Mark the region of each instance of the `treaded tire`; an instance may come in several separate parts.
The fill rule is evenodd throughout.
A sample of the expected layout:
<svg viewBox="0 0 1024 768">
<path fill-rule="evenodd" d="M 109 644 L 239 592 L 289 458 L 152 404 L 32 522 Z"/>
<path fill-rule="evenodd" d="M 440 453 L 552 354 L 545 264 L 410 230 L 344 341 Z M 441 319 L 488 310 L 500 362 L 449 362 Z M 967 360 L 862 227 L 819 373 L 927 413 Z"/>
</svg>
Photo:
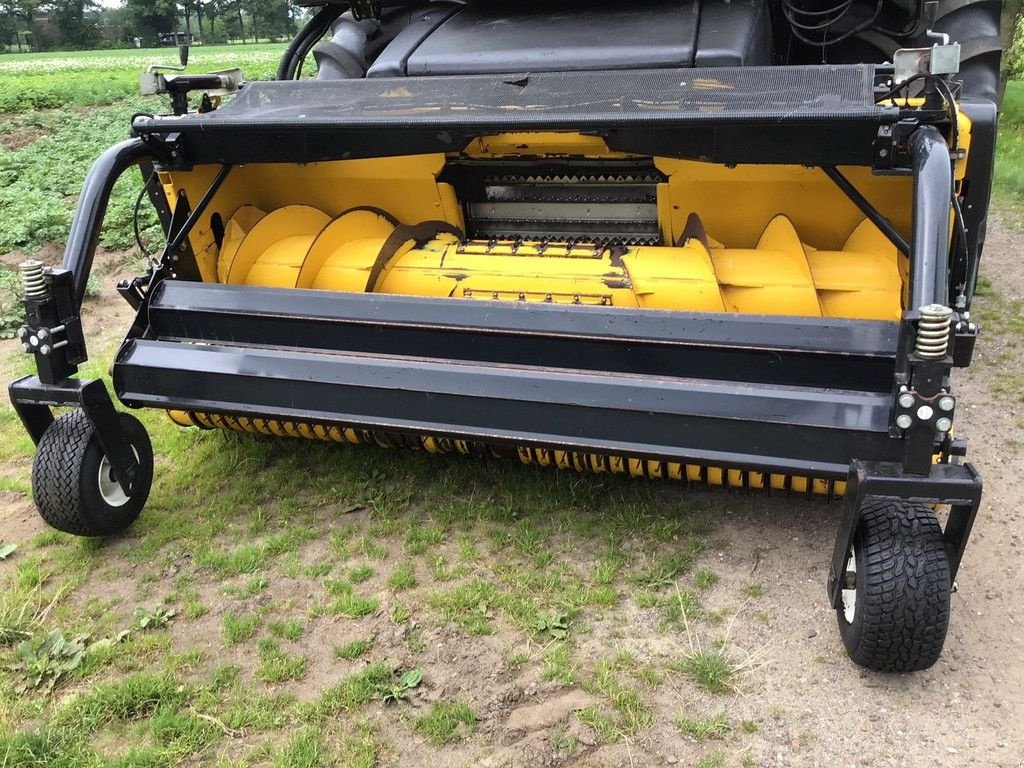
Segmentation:
<svg viewBox="0 0 1024 768">
<path fill-rule="evenodd" d="M 840 633 L 850 658 L 859 665 L 881 672 L 911 672 L 931 667 L 941 654 L 949 623 L 951 578 L 940 526 L 933 510 L 925 505 L 869 497 L 865 502 L 853 546 L 856 562 L 856 603 L 852 621 L 848 621 L 843 606 L 836 610 Z"/>
<path fill-rule="evenodd" d="M 1000 68 L 1002 52 L 1002 41 L 1000 32 L 1001 0 L 939 0 L 934 31 L 949 34 L 952 41 L 961 43 L 961 69 L 955 79 L 962 83 L 964 97 L 987 98 L 998 104 L 1000 99 Z M 930 47 L 937 41 L 924 34 L 897 39 L 881 33 L 870 31 L 861 34 L 836 47 L 835 62 L 842 63 L 891 61 L 893 53 L 900 47 Z"/>
<path fill-rule="evenodd" d="M 33 464 L 32 485 L 35 503 L 42 518 L 53 528 L 74 535 L 92 537 L 112 535 L 123 531 L 137 519 L 148 497 L 153 477 L 153 454 L 148 434 L 139 420 L 130 414 L 119 413 L 121 424 L 140 462 L 140 473 L 132 493 L 123 503 L 111 505 L 101 491 L 99 478 L 100 468 L 105 458 L 92 424 L 82 410 L 76 409 L 59 417 L 48 427 L 39 443 Z"/>
</svg>

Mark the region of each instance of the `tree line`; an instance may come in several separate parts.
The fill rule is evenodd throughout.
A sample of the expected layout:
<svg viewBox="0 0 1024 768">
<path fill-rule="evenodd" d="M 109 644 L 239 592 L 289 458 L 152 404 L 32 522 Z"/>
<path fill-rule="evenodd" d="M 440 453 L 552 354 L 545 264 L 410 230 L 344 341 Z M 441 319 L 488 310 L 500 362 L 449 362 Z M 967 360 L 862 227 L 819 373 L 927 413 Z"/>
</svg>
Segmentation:
<svg viewBox="0 0 1024 768">
<path fill-rule="evenodd" d="M 122 0 L 120 5 L 108 7 L 94 0 L 0 0 L 0 50 L 11 51 L 79 50 L 100 48 L 147 47 L 187 40 L 208 43 L 288 38 L 295 33 L 303 11 L 288 0 Z"/>
</svg>

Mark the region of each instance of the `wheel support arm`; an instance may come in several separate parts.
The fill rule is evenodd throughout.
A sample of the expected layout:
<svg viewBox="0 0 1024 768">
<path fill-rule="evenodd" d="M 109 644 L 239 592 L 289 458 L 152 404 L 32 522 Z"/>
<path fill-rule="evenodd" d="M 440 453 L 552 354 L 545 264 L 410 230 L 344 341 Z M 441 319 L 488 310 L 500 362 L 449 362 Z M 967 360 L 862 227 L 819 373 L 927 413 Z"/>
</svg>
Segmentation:
<svg viewBox="0 0 1024 768">
<path fill-rule="evenodd" d="M 950 512 L 944 531 L 944 537 L 951 579 L 955 579 L 980 502 L 982 491 L 982 477 L 971 464 L 936 464 L 928 477 L 906 473 L 898 463 L 853 461 L 851 465 L 843 505 L 843 512 L 835 544 L 828 582 L 828 593 L 832 607 L 839 608 L 841 604 L 842 583 L 840 579 L 849 549 L 852 544 L 865 499 L 870 496 L 882 497 L 933 504 L 950 504 Z"/>
<path fill-rule="evenodd" d="M 38 445 L 44 433 L 54 420 L 51 408 L 65 406 L 80 407 L 92 423 L 99 443 L 125 493 L 131 495 L 140 467 L 122 427 L 110 396 L 103 382 L 97 379 L 67 379 L 55 384 L 46 384 L 36 377 L 30 376 L 12 382 L 8 389 L 12 404 L 34 442 Z"/>
</svg>

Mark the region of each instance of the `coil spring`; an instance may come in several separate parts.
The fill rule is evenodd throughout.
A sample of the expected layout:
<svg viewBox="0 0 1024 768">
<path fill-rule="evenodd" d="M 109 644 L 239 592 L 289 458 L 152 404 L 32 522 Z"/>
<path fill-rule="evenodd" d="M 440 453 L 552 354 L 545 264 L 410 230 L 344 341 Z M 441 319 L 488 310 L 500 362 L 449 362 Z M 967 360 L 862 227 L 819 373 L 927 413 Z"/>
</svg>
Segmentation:
<svg viewBox="0 0 1024 768">
<path fill-rule="evenodd" d="M 21 273 L 25 295 L 28 298 L 41 298 L 46 296 L 47 290 L 43 273 L 43 263 L 37 260 L 29 260 L 19 264 L 19 269 Z"/>
<path fill-rule="evenodd" d="M 936 304 L 921 306 L 915 348 L 918 356 L 930 359 L 942 359 L 947 355 L 949 343 L 949 335 L 953 310 L 947 306 Z"/>
</svg>

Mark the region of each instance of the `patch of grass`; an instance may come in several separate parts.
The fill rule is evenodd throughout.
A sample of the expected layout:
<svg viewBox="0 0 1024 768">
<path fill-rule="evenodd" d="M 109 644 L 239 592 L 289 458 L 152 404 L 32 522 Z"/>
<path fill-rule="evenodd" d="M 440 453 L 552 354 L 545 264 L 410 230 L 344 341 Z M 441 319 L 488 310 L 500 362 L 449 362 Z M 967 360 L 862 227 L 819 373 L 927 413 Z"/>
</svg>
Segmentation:
<svg viewBox="0 0 1024 768">
<path fill-rule="evenodd" d="M 294 697 L 282 694 L 270 695 L 256 693 L 248 686 L 240 685 L 233 692 L 219 714 L 220 718 L 229 729 L 251 731 L 268 731 L 282 728 L 289 720 L 294 704 Z"/>
<path fill-rule="evenodd" d="M 259 624 L 260 617 L 255 614 L 240 616 L 233 613 L 226 613 L 223 618 L 224 630 L 224 642 L 226 646 L 232 646 L 252 638 Z"/>
<path fill-rule="evenodd" d="M 759 727 L 756 721 L 745 719 L 740 721 L 740 729 L 746 733 L 751 734 L 755 733 L 759 731 Z"/>
<path fill-rule="evenodd" d="M 468 569 L 465 565 L 450 566 L 445 558 L 440 555 L 430 557 L 430 564 L 431 572 L 435 581 L 442 582 L 447 582 L 464 576 L 468 573 Z"/>
<path fill-rule="evenodd" d="M 49 603 L 45 603 L 39 590 L 25 590 L 14 588 L 0 589 L 0 647 L 11 645 L 33 636 L 42 627 L 42 621 L 59 598 L 60 592 Z"/>
<path fill-rule="evenodd" d="M 746 586 L 743 591 L 745 595 L 751 598 L 756 599 L 763 597 L 765 593 L 763 585 L 757 583 Z"/>
<path fill-rule="evenodd" d="M 368 652 L 373 646 L 373 638 L 366 638 L 364 639 L 356 639 L 334 647 L 334 657 L 340 659 L 352 660 L 358 658 Z"/>
<path fill-rule="evenodd" d="M 350 618 L 358 618 L 369 615 L 377 611 L 381 604 L 377 597 L 357 595 L 352 587 L 348 584 L 347 588 L 341 588 L 338 597 L 332 601 L 329 607 L 329 612 L 334 615 Z"/>
<path fill-rule="evenodd" d="M 653 712 L 636 689 L 622 682 L 617 672 L 618 663 L 614 660 L 605 660 L 598 663 L 595 672 L 594 689 L 606 696 L 618 715 L 617 729 L 620 735 L 627 736 L 635 734 L 653 724 L 654 720 Z"/>
<path fill-rule="evenodd" d="M 428 598 L 429 605 L 437 611 L 444 620 L 455 623 L 472 635 L 493 635 L 494 629 L 491 623 L 494 607 L 498 604 L 499 594 L 494 585 L 481 579 L 472 582 L 458 586 L 451 590 L 433 593 Z"/>
<path fill-rule="evenodd" d="M 247 600 L 265 591 L 269 585 L 269 581 L 267 577 L 263 576 L 257 576 L 250 579 L 242 585 L 237 587 L 229 587 L 224 589 L 224 593 L 242 600 Z"/>
<path fill-rule="evenodd" d="M 257 678 L 269 683 L 279 683 L 284 681 L 301 679 L 305 673 L 308 661 L 305 655 L 290 655 L 283 652 L 275 641 L 265 637 L 259 644 L 260 662 L 255 673 Z"/>
<path fill-rule="evenodd" d="M 388 586 L 395 591 L 401 591 L 414 588 L 417 584 L 417 581 L 414 564 L 410 561 L 404 561 L 398 565 L 388 578 Z"/>
<path fill-rule="evenodd" d="M 247 544 L 232 550 L 215 550 L 207 548 L 200 548 L 194 555 L 195 564 L 200 567 L 209 567 L 216 571 L 222 578 L 253 573 L 265 567 L 268 557 L 268 553 L 265 546 L 258 544 Z"/>
<path fill-rule="evenodd" d="M 414 730 L 425 737 L 434 747 L 457 742 L 462 739 L 465 734 L 474 730 L 477 722 L 477 716 L 467 703 L 460 701 L 454 702 L 438 702 L 434 704 L 429 712 L 414 721 Z"/>
<path fill-rule="evenodd" d="M 405 544 L 405 550 L 407 554 L 415 556 L 423 554 L 432 547 L 444 541 L 444 530 L 438 527 L 420 526 L 414 526 L 409 532 L 406 537 Z"/>
<path fill-rule="evenodd" d="M 571 649 L 567 642 L 560 642 L 552 645 L 544 654 L 544 669 L 542 675 L 544 681 L 556 680 L 564 685 L 575 684 L 577 667 L 573 659 Z"/>
<path fill-rule="evenodd" d="M 305 728 L 294 735 L 283 748 L 274 755 L 272 763 L 273 768 L 326 768 L 333 764 L 330 753 L 324 743 L 320 734 L 311 728 Z"/>
<path fill-rule="evenodd" d="M 695 573 L 694 582 L 697 587 L 701 589 L 707 589 L 712 587 L 719 582 L 720 578 L 713 570 L 706 568 L 701 568 Z"/>
<path fill-rule="evenodd" d="M 403 624 L 409 622 L 411 618 L 411 613 L 407 606 L 397 602 L 392 609 L 390 620 L 395 624 Z"/>
<path fill-rule="evenodd" d="M 737 673 L 737 666 L 732 663 L 722 648 L 715 647 L 710 649 L 700 649 L 690 653 L 683 658 L 679 664 L 680 669 L 686 673 L 694 682 L 710 692 L 718 694 L 729 692 L 735 688 L 734 679 Z"/>
<path fill-rule="evenodd" d="M 285 620 L 278 619 L 270 622 L 267 627 L 269 631 L 277 637 L 291 641 L 296 641 L 301 637 L 304 631 L 303 624 L 298 620 L 293 618 Z"/>
<path fill-rule="evenodd" d="M 348 571 L 348 579 L 354 584 L 358 584 L 364 582 L 373 576 L 374 570 L 369 564 L 363 564 L 352 568 Z"/>
<path fill-rule="evenodd" d="M 656 559 L 635 577 L 634 582 L 639 586 L 646 589 L 654 590 L 673 585 L 677 579 L 691 570 L 696 558 L 704 549 L 704 542 L 696 537 L 688 536 L 681 547 Z"/>
<path fill-rule="evenodd" d="M 164 707 L 175 709 L 181 706 L 188 698 L 188 689 L 168 675 L 160 675 L 145 672 L 127 676 L 115 682 L 97 684 L 91 691 L 75 698 L 56 712 L 51 722 L 55 728 L 69 730 L 83 736 L 90 735 L 106 724 L 114 721 L 125 722 L 145 717 Z"/>
<path fill-rule="evenodd" d="M 301 718 L 310 722 L 323 722 L 343 712 L 348 712 L 358 708 L 381 696 L 384 689 L 390 686 L 393 678 L 393 670 L 391 666 L 383 663 L 377 663 L 369 666 L 360 673 L 352 676 L 324 692 L 316 701 L 301 707 L 299 713 Z"/>
<path fill-rule="evenodd" d="M 158 710 L 151 719 L 150 728 L 154 738 L 161 745 L 176 753 L 192 754 L 200 751 L 220 738 L 221 732 L 215 724 L 191 711 L 175 711 L 168 708 Z"/>
<path fill-rule="evenodd" d="M 683 715 L 678 715 L 675 720 L 677 726 L 683 733 L 701 741 L 708 739 L 723 739 L 732 732 L 733 727 L 723 712 L 709 718 L 690 718 Z"/>
<path fill-rule="evenodd" d="M 595 707 L 588 707 L 577 712 L 576 717 L 579 722 L 592 728 L 596 731 L 601 742 L 606 743 L 610 743 L 616 741 L 620 736 L 620 732 L 613 718 L 603 713 Z"/>
<path fill-rule="evenodd" d="M 694 765 L 694 768 L 722 768 L 725 764 L 725 754 L 720 750 L 716 750 L 716 751 L 699 759 Z"/>
</svg>

